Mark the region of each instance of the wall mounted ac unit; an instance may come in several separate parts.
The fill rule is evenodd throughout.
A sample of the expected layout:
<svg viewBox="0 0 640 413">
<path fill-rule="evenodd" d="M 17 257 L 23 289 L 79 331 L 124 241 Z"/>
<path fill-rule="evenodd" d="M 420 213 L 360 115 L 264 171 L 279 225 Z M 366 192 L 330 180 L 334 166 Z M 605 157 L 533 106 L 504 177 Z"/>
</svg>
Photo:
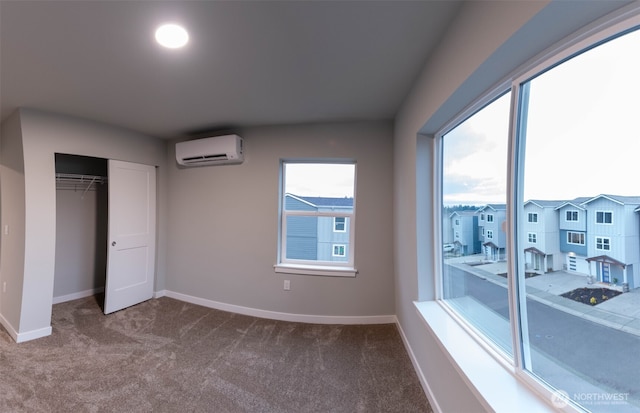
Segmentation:
<svg viewBox="0 0 640 413">
<path fill-rule="evenodd" d="M 180 142 L 175 144 L 176 159 L 178 164 L 189 167 L 194 166 L 219 165 L 226 164 L 237 164 L 242 163 L 244 159 L 243 146 L 243 139 L 236 135 L 219 136 Z"/>
</svg>

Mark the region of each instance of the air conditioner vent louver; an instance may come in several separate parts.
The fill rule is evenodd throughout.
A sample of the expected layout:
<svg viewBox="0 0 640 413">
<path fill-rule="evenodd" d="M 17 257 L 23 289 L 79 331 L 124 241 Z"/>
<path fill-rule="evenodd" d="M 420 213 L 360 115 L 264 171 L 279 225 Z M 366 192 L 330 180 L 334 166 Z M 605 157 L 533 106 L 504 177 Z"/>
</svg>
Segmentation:
<svg viewBox="0 0 640 413">
<path fill-rule="evenodd" d="M 236 135 L 226 135 L 224 136 L 214 137 L 176 143 L 176 159 L 179 164 L 185 166 L 199 166 L 229 164 L 235 164 L 242 163 L 244 159 L 243 146 L 242 138 Z"/>
</svg>

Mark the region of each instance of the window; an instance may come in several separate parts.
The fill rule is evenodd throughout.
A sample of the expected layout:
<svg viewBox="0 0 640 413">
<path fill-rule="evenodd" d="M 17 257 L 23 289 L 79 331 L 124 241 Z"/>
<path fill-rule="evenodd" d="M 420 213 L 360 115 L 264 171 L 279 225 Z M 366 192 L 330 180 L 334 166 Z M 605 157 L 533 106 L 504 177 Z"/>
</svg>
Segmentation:
<svg viewBox="0 0 640 413">
<path fill-rule="evenodd" d="M 485 219 L 485 214 L 481 213 L 483 214 L 480 214 L 480 221 L 484 221 Z"/>
<path fill-rule="evenodd" d="M 602 250 L 609 251 L 610 249 L 610 238 L 602 237 L 596 237 L 596 249 L 598 250 Z"/>
<path fill-rule="evenodd" d="M 504 204 L 506 197 L 506 182 L 508 126 L 510 94 L 506 93 L 454 127 L 441 137 L 443 170 L 442 195 L 442 216 L 448 216 L 449 209 L 461 205 L 472 206 L 479 210 L 489 205 Z M 510 354 L 512 350 L 511 337 L 508 330 L 509 316 L 507 290 L 494 284 L 481 281 L 478 276 L 482 269 L 468 265 L 460 265 L 456 263 L 456 258 L 447 256 L 443 261 L 442 289 L 445 302 L 458 312 L 466 316 L 473 327 L 487 335 L 499 348 Z M 476 252 L 481 252 L 486 260 L 497 261 L 504 256 L 505 240 L 498 237 L 495 229 L 483 230 L 485 241 L 491 241 L 490 245 L 478 245 Z M 481 221 L 484 214 L 487 223 L 493 223 L 496 213 L 485 213 L 480 213 Z M 486 180 L 492 182 L 491 191 L 487 190 Z M 446 234 L 447 228 L 442 227 L 442 235 Z"/>
<path fill-rule="evenodd" d="M 640 288 L 640 282 L 629 276 L 628 258 L 623 251 L 637 251 L 637 201 L 640 191 L 632 180 L 611 178 L 636 176 L 639 128 L 638 122 L 640 87 L 640 27 L 636 19 L 570 44 L 569 48 L 519 71 L 517 76 L 510 81 L 510 92 L 499 91 L 470 106 L 470 110 L 451 122 L 435 137 L 442 182 L 439 194 L 442 208 L 452 205 L 473 205 L 482 208 L 506 201 L 511 212 L 505 219 L 493 207 L 485 222 L 507 223 L 488 227 L 480 253 L 484 255 L 486 267 L 479 261 L 467 266 L 454 266 L 451 258 L 440 255 L 441 274 L 438 284 L 438 298 L 446 308 L 456 312 L 466 328 L 480 335 L 514 366 L 514 373 L 550 395 L 557 390 L 569 395 L 567 402 L 596 413 L 633 410 L 640 406 L 640 364 L 628 349 L 640 346 L 640 337 L 612 324 L 609 318 L 592 317 L 593 306 L 603 302 L 602 295 L 586 301 L 583 311 L 575 311 L 576 303 L 554 291 L 552 300 L 542 297 L 549 285 L 541 285 L 541 277 L 529 277 L 530 271 L 561 272 L 570 279 L 574 289 L 582 288 L 593 278 L 626 280 L 632 289 Z M 584 222 L 579 224 L 579 210 L 557 210 L 563 204 L 579 205 L 600 202 L 593 196 L 604 195 L 618 204 L 628 203 L 628 215 L 617 217 L 618 222 L 633 219 L 633 239 L 629 245 L 612 247 L 610 237 L 591 235 L 592 224 L 613 224 L 613 211 L 586 209 Z M 537 234 L 526 231 L 526 222 L 539 222 L 535 214 L 525 213 L 525 205 L 531 199 L 556 212 L 555 227 L 546 231 L 539 247 L 529 249 L 531 243 L 537 243 Z M 619 358 L 615 366 L 593 362 L 602 358 L 603 351 Z M 490 267 L 492 272 L 491 283 L 481 283 Z M 511 230 L 507 243 L 503 241 L 503 227 Z M 588 166 L 579 169 L 580 177 L 576 180 L 576 162 Z M 512 110 L 500 103 L 512 97 Z M 595 245 L 586 245 L 586 233 Z M 507 143 L 513 149 L 507 154 Z"/>
<path fill-rule="evenodd" d="M 596 223 L 601 224 L 612 224 L 612 217 L 613 213 L 609 211 L 596 211 Z"/>
<path fill-rule="evenodd" d="M 567 210 L 566 213 L 566 221 L 578 221 L 578 211 L 572 210 Z"/>
<path fill-rule="evenodd" d="M 455 225 L 458 226 L 460 225 L 460 222 L 457 218 L 455 221 Z"/>
<path fill-rule="evenodd" d="M 316 275 L 355 276 L 353 245 L 354 239 L 355 195 L 355 162 L 343 162 L 339 163 L 283 161 L 281 165 L 282 182 L 280 231 L 278 263 L 275 267 L 277 272 Z"/>
<path fill-rule="evenodd" d="M 567 243 L 570 244 L 584 245 L 585 243 L 585 235 L 584 233 L 572 232 L 567 232 Z"/>
<path fill-rule="evenodd" d="M 333 247 L 333 256 L 336 257 L 345 257 L 346 255 L 345 250 L 346 252 L 346 245 L 342 244 L 334 244 Z"/>
</svg>

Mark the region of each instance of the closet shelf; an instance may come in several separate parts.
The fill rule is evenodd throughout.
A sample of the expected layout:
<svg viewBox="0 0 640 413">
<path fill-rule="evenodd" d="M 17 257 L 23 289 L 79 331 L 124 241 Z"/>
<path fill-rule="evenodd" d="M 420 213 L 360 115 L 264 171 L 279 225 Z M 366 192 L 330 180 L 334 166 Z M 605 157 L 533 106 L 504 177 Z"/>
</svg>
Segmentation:
<svg viewBox="0 0 640 413">
<path fill-rule="evenodd" d="M 107 183 L 107 177 L 103 176 L 92 175 L 74 174 L 56 173 L 56 189 L 67 190 L 83 191 L 83 195 L 90 190 L 95 190 L 97 185 L 101 185 Z"/>
</svg>

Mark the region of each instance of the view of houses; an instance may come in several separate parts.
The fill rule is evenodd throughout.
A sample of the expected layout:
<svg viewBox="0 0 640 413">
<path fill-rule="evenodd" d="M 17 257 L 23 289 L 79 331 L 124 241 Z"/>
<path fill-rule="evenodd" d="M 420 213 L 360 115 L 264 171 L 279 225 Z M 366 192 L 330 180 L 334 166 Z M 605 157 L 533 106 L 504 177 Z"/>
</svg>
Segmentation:
<svg viewBox="0 0 640 413">
<path fill-rule="evenodd" d="M 621 196 L 600 194 L 594 197 L 582 197 L 571 200 L 529 200 L 525 202 L 519 241 L 524 250 L 525 266 L 527 270 L 542 273 L 561 270 L 593 277 L 594 281 L 616 284 L 632 289 L 640 287 L 640 196 Z M 500 261 L 506 258 L 506 204 L 488 204 L 474 210 L 456 210 L 446 215 L 443 233 L 443 243 L 454 246 L 448 254 L 457 256 L 479 254 L 487 261 Z"/>
<path fill-rule="evenodd" d="M 291 259 L 319 261 L 347 261 L 350 235 L 349 230 L 349 218 L 334 216 L 288 216 L 286 224 L 286 258 Z M 353 209 L 353 198 L 347 197 L 340 198 L 299 196 L 287 193 L 285 197 L 285 209 L 289 211 L 299 211 L 330 212 L 335 213 L 344 212 L 351 213 Z"/>
</svg>

